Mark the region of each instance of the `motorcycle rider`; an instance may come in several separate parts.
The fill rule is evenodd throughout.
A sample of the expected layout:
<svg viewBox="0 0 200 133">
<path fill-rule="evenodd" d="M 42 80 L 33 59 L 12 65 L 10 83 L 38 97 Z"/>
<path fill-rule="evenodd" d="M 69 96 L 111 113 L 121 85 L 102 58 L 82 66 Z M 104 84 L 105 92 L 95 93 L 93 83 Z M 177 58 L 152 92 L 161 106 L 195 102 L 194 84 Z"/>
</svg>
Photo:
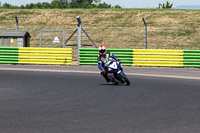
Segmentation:
<svg viewBox="0 0 200 133">
<path fill-rule="evenodd" d="M 103 76 L 106 80 L 107 82 L 112 81 L 108 78 L 107 73 L 107 71 L 104 66 L 108 60 L 109 58 L 110 57 L 111 57 L 115 60 L 119 61 L 119 59 L 117 59 L 117 57 L 110 52 L 105 49 L 107 48 L 103 45 L 102 44 L 99 48 L 98 64 L 98 67 L 101 71 L 101 75 L 103 75 Z"/>
</svg>

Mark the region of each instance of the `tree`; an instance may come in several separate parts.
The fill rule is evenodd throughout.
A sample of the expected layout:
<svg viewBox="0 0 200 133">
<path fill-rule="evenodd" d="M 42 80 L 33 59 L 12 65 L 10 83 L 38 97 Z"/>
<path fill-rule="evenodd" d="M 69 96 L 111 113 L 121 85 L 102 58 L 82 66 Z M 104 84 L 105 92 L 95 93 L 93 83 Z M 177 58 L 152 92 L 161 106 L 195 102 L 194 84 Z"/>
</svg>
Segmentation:
<svg viewBox="0 0 200 133">
<path fill-rule="evenodd" d="M 13 6 L 11 4 L 5 3 L 3 4 L 3 8 L 11 8 Z"/>
<path fill-rule="evenodd" d="M 111 8 L 111 5 L 104 2 L 105 3 L 101 3 L 96 7 L 99 8 Z"/>
<path fill-rule="evenodd" d="M 122 8 L 122 7 L 118 5 L 114 5 L 116 6 L 111 7 L 117 9 L 118 8 Z"/>
<path fill-rule="evenodd" d="M 159 3 L 159 7 L 157 8 L 161 9 L 160 8 L 164 9 L 168 9 L 172 8 L 173 4 L 170 4 L 167 0 L 166 5 L 164 2 L 163 4 Z"/>
<path fill-rule="evenodd" d="M 35 4 L 34 3 L 26 4 L 25 6 L 23 5 L 19 6 L 21 7 L 15 6 L 14 6 L 10 4 L 7 3 L 3 4 L 3 8 L 13 8 L 30 9 L 50 9 L 55 8 L 59 9 L 68 8 L 122 8 L 118 5 L 112 7 L 111 5 L 104 2 L 105 3 L 101 3 L 101 0 L 52 0 L 52 2 L 51 3 L 45 2 L 41 3 L 39 2 Z"/>
</svg>

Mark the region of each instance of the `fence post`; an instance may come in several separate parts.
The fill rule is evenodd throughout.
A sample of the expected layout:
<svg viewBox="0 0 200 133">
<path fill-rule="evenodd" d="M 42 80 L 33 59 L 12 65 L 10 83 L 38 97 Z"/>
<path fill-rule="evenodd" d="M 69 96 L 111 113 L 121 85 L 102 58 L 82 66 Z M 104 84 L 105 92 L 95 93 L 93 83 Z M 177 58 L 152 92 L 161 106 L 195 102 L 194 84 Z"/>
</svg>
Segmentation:
<svg viewBox="0 0 200 133">
<path fill-rule="evenodd" d="M 63 48 L 65 48 L 65 29 L 63 32 Z"/>
<path fill-rule="evenodd" d="M 81 36 L 82 28 L 80 16 L 77 16 L 78 26 L 78 59 L 79 57 L 79 49 L 81 48 L 81 44 L 82 34 Z"/>
<path fill-rule="evenodd" d="M 16 22 L 16 29 L 18 32 L 18 20 L 17 16 L 15 16 Z"/>
<path fill-rule="evenodd" d="M 42 46 L 42 30 L 40 30 L 40 49 Z"/>
<path fill-rule="evenodd" d="M 147 24 L 144 17 L 142 19 L 144 23 L 145 27 L 145 49 L 147 49 Z"/>
</svg>

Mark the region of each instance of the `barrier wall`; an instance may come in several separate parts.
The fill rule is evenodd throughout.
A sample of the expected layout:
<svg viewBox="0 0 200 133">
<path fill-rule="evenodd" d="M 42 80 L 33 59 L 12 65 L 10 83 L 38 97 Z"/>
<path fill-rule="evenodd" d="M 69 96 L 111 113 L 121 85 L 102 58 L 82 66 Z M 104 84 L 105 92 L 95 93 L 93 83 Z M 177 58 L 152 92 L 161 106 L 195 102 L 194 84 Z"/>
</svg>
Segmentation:
<svg viewBox="0 0 200 133">
<path fill-rule="evenodd" d="M 94 48 L 82 48 L 80 49 L 79 60 L 79 64 L 82 65 L 97 65 L 98 63 L 97 59 L 98 57 L 99 52 L 98 49 Z M 121 65 L 132 66 L 133 64 L 133 50 L 131 49 L 108 49 L 106 50 L 111 52 L 118 57 L 121 61 L 119 61 L 123 64 Z"/>
<path fill-rule="evenodd" d="M 148 49 L 106 49 L 111 52 L 118 57 L 121 61 L 122 65 L 129 66 L 152 66 L 175 67 L 200 67 L 200 50 L 168 50 Z M 5 47 L 0 47 L 0 63 L 7 64 L 41 64 L 64 65 L 72 65 L 72 49 L 70 48 L 27 48 Z M 82 65 L 97 65 L 98 49 L 94 48 L 91 49 L 87 48 L 81 48 L 80 51 L 79 64 Z"/>
<path fill-rule="evenodd" d="M 152 66 L 175 67 L 183 67 L 183 50 L 169 50 L 147 49 L 133 49 L 133 66 Z"/>
<path fill-rule="evenodd" d="M 111 52 L 118 57 L 121 61 L 122 65 L 131 66 L 148 66 L 167 67 L 200 67 L 200 50 L 168 50 L 150 49 L 106 49 Z M 85 48 L 81 48 L 80 51 L 79 65 L 96 65 L 98 64 L 97 60 L 98 54 L 98 49 L 94 48 L 93 49 Z"/>
<path fill-rule="evenodd" d="M 184 62 L 184 67 L 200 67 L 200 50 L 184 50 L 184 57 L 183 64 Z"/>
<path fill-rule="evenodd" d="M 61 65 L 72 65 L 72 49 L 70 48 L 31 48 L 27 47 L 29 48 L 1 48 L 0 51 L 0 63 L 20 64 L 44 64 Z"/>
<path fill-rule="evenodd" d="M 18 48 L 3 47 L 0 47 L 0 63 L 2 63 L 7 64 L 5 63 L 12 64 L 17 64 L 18 62 Z"/>
</svg>

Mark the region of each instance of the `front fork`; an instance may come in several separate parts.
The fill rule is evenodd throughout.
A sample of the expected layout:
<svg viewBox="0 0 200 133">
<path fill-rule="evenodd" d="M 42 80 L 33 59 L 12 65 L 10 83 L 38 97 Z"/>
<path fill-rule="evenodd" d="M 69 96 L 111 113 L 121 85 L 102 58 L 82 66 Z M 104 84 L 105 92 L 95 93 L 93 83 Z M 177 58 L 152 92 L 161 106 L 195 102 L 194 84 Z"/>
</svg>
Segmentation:
<svg viewBox="0 0 200 133">
<path fill-rule="evenodd" d="M 121 70 L 119 70 L 115 76 L 116 76 L 117 80 L 122 81 L 124 80 L 118 75 L 121 73 L 122 73 L 126 76 L 124 72 Z"/>
</svg>

